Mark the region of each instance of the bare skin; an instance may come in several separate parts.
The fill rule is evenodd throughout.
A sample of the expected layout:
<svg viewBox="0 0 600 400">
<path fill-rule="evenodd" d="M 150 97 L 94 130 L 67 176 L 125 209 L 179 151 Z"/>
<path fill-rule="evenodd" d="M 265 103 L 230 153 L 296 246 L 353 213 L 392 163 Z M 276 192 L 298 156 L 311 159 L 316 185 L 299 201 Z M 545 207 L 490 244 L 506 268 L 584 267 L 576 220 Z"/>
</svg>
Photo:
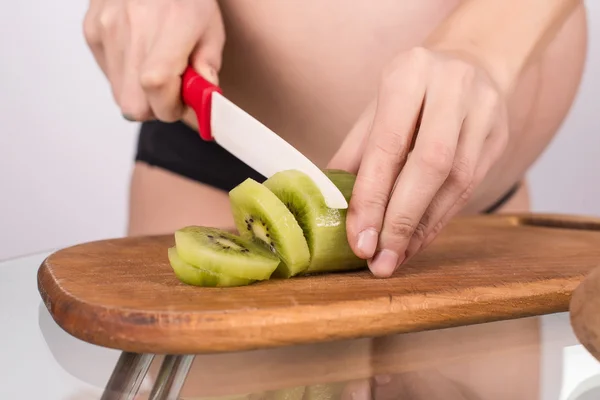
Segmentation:
<svg viewBox="0 0 600 400">
<path fill-rule="evenodd" d="M 456 0 L 395 1 L 391 0 L 367 1 L 328 0 L 291 1 L 269 0 L 253 1 L 223 0 L 219 2 L 225 39 L 222 62 L 218 54 L 223 43 L 216 40 L 192 61 L 204 58 L 205 64 L 199 61 L 196 70 L 205 72 L 206 62 L 219 71 L 218 76 L 206 73 L 220 84 L 227 96 L 286 139 L 321 167 L 329 165 L 364 109 L 376 97 L 382 70 L 398 53 L 422 44 L 462 1 Z M 553 138 L 570 108 L 580 83 L 586 50 L 586 24 L 584 7 L 580 4 L 537 59 L 521 72 L 506 102 L 510 135 L 503 155 L 478 186 L 460 214 L 478 213 L 493 203 L 519 181 L 525 182 L 517 193 L 499 212 L 529 211 L 530 205 L 525 176 L 528 169 Z M 185 225 L 194 224 L 233 228 L 227 193 L 142 163 L 135 163 L 131 184 L 128 235 L 167 234 Z M 190 126 L 195 127 L 195 115 L 179 107 L 165 107 L 164 100 L 178 89 L 175 85 L 155 85 L 160 74 L 142 74 L 143 88 L 136 86 L 137 78 L 128 60 L 129 71 L 120 87 L 118 78 L 112 81 L 115 98 L 124 112 L 139 120 L 152 117 L 152 107 L 161 119 L 175 120 L 182 116 Z M 487 370 L 490 377 L 497 377 L 496 371 L 510 371 L 515 365 L 528 366 L 509 382 L 498 378 L 479 391 L 483 398 L 493 399 L 499 388 L 509 387 L 515 392 L 512 398 L 535 398 L 539 368 L 539 350 L 533 346 L 531 352 L 483 360 L 442 372 L 445 377 L 468 381 L 474 371 Z M 221 39 L 221 25 L 207 22 L 196 29 L 198 34 Z M 392 377 L 392 382 L 439 379 L 439 373 L 428 373 L 419 377 Z M 537 336 L 540 328 L 527 321 L 515 321 L 522 331 Z M 214 13 L 214 7 L 207 2 L 196 4 L 198 13 Z M 102 67 L 107 71 L 111 68 L 101 57 L 102 46 L 93 41 Z M 171 48 L 172 44 L 166 39 L 157 47 Z M 335 161 L 343 164 L 348 161 L 343 155 Z M 413 398 L 434 398 L 428 393 Z M 398 397 L 399 390 L 393 389 L 392 398 Z M 92 40 L 97 32 L 87 30 Z M 161 60 L 156 58 L 144 66 L 150 65 Z M 171 27 L 178 24 L 171 19 Z"/>
<path fill-rule="evenodd" d="M 420 2 L 418 6 L 410 2 L 378 2 L 378 8 L 367 1 L 357 1 L 349 8 L 344 1 L 281 2 L 277 1 L 243 2 L 223 0 L 220 4 L 227 36 L 218 80 L 227 96 L 277 132 L 320 166 L 327 166 L 360 114 L 375 95 L 381 70 L 397 53 L 422 43 L 436 26 L 448 16 L 461 1 L 431 0 Z M 556 133 L 571 105 L 580 81 L 586 51 L 586 24 L 584 7 L 580 6 L 564 25 L 537 62 L 526 68 L 508 102 L 508 118 L 512 137 L 525 137 L 509 143 L 503 157 L 510 160 L 489 172 L 461 213 L 473 214 L 487 207 L 519 181 Z M 129 235 L 171 232 L 183 225 L 191 223 L 233 228 L 227 193 L 138 162 L 134 168 L 131 185 Z M 525 211 L 530 209 L 526 183 L 499 212 Z M 188 112 L 184 121 L 195 127 L 194 115 Z"/>
</svg>

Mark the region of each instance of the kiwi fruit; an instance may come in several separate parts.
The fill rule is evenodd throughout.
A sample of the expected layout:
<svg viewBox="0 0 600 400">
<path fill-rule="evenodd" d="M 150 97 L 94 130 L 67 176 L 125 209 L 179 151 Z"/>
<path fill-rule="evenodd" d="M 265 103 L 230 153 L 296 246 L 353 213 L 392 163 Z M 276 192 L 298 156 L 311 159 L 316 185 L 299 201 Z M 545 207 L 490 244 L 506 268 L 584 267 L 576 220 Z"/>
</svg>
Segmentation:
<svg viewBox="0 0 600 400">
<path fill-rule="evenodd" d="M 263 400 L 265 395 L 259 394 L 244 394 L 242 395 L 226 395 L 222 396 L 200 397 L 180 397 L 179 400 Z"/>
<path fill-rule="evenodd" d="M 273 275 L 278 277 L 289 278 L 302 272 L 308 268 L 310 261 L 310 251 L 302 229 L 290 211 L 282 201 L 265 186 L 251 178 L 248 178 L 229 192 L 231 207 L 235 224 L 239 232 L 240 236 L 261 245 L 281 260 L 280 264 Z"/>
<path fill-rule="evenodd" d="M 267 400 L 303 400 L 304 398 L 305 386 L 299 386 L 297 387 L 275 390 L 268 393 Z"/>
<path fill-rule="evenodd" d="M 336 383 L 322 384 L 318 384 L 307 386 L 304 395 L 303 400 L 340 400 L 344 389 L 344 384 L 337 382 Z"/>
<path fill-rule="evenodd" d="M 347 210 L 328 208 L 319 189 L 310 177 L 304 173 L 296 170 L 286 170 L 275 174 L 263 183 L 286 207 L 293 215 L 303 232 L 308 245 L 311 258 L 308 268 L 303 273 L 316 273 L 359 269 L 367 266 L 367 262 L 355 255 L 347 240 L 346 225 Z M 323 170 L 330 179 L 337 186 L 349 202 L 356 176 L 345 171 L 339 170 Z"/>
<path fill-rule="evenodd" d="M 168 258 L 171 266 L 176 276 L 180 281 L 189 285 L 207 287 L 224 287 L 245 286 L 255 282 L 252 280 L 230 276 L 195 267 L 187 263 L 180 258 L 175 247 L 168 248 Z"/>
<path fill-rule="evenodd" d="M 269 279 L 280 263 L 280 259 L 272 252 L 259 245 L 234 234 L 217 228 L 194 226 L 188 226 L 175 231 L 175 247 L 179 258 L 186 263 L 196 268 L 229 277 L 257 281 Z M 185 276 L 190 279 L 189 275 Z"/>
</svg>

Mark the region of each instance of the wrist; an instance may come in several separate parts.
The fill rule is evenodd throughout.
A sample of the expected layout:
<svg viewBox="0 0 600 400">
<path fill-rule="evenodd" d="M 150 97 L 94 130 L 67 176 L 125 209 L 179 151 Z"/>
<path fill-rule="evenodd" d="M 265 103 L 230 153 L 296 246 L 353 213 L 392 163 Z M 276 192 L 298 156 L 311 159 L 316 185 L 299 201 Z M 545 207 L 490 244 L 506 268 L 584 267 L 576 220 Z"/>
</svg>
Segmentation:
<svg viewBox="0 0 600 400">
<path fill-rule="evenodd" d="M 511 69 L 511 61 L 501 54 L 496 54 L 477 45 L 464 40 L 446 40 L 433 43 L 427 43 L 425 48 L 459 58 L 476 66 L 485 72 L 496 87 L 499 93 L 505 95 L 509 93 L 516 81 L 518 74 L 513 67 Z"/>
<path fill-rule="evenodd" d="M 485 69 L 503 93 L 510 92 L 524 69 L 539 56 L 566 20 L 575 10 L 581 4 L 581 0 L 492 0 L 486 1 L 466 0 L 453 11 L 426 40 L 425 47 L 435 50 L 452 53 L 469 59 Z"/>
</svg>

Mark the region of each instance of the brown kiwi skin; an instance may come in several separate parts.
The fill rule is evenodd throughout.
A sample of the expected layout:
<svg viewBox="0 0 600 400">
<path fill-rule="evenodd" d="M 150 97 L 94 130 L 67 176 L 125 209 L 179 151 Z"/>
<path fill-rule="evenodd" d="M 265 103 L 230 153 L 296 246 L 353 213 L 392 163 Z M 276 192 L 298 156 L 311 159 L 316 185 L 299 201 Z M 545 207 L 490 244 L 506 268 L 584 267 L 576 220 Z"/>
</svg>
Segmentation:
<svg viewBox="0 0 600 400">
<path fill-rule="evenodd" d="M 246 279 L 250 281 L 268 280 L 280 262 L 279 258 L 266 249 L 239 236 L 221 229 L 215 228 L 191 225 L 178 229 L 175 233 L 175 247 L 179 258 L 192 266 L 223 275 Z"/>
<path fill-rule="evenodd" d="M 247 279 L 230 276 L 218 273 L 197 267 L 187 263 L 180 258 L 175 247 L 170 247 L 168 250 L 168 259 L 175 275 L 181 282 L 188 285 L 204 287 L 227 287 L 246 286 L 254 283 L 255 281 Z"/>
</svg>

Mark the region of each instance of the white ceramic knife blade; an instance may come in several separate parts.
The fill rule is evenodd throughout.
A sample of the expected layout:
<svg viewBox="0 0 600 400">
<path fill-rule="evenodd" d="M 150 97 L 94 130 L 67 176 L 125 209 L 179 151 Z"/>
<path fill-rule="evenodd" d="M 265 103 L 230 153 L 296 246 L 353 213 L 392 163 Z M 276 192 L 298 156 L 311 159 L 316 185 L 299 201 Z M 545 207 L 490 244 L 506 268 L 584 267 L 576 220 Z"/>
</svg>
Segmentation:
<svg viewBox="0 0 600 400">
<path fill-rule="evenodd" d="M 305 156 L 291 145 L 267 127 L 218 92 L 212 92 L 210 120 L 212 135 L 217 143 L 249 166 L 267 178 L 280 171 L 294 169 L 305 173 L 311 177 L 322 193 L 327 206 L 336 209 L 348 209 L 348 204 L 342 193 L 322 171 Z"/>
</svg>

